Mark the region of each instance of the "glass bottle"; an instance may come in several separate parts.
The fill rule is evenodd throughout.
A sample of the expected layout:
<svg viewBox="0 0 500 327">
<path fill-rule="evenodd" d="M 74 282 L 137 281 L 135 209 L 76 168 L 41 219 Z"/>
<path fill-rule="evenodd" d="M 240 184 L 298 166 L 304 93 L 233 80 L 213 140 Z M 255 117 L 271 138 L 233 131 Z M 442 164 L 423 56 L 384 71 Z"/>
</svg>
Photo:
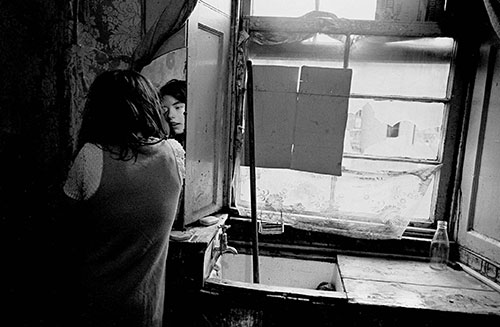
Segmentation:
<svg viewBox="0 0 500 327">
<path fill-rule="evenodd" d="M 437 228 L 432 240 L 430 247 L 430 268 L 437 270 L 444 270 L 446 267 L 448 261 L 450 244 L 447 232 L 447 221 L 438 221 Z"/>
</svg>

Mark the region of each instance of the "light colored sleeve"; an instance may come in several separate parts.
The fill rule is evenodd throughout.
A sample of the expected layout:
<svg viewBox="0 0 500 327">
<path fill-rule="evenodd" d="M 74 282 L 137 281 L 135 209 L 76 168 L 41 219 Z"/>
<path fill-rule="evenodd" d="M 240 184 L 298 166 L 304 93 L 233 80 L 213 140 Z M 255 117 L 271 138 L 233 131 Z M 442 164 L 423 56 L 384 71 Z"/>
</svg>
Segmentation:
<svg viewBox="0 0 500 327">
<path fill-rule="evenodd" d="M 175 157 L 177 165 L 178 171 L 181 181 L 184 181 L 186 175 L 185 160 L 185 151 L 181 144 L 176 140 L 172 139 L 167 140 L 172 147 Z"/>
<path fill-rule="evenodd" d="M 87 143 L 81 149 L 72 165 L 63 189 L 66 195 L 71 198 L 77 200 L 87 200 L 96 192 L 100 184 L 103 167 L 103 156 L 102 149 L 93 144 Z"/>
</svg>

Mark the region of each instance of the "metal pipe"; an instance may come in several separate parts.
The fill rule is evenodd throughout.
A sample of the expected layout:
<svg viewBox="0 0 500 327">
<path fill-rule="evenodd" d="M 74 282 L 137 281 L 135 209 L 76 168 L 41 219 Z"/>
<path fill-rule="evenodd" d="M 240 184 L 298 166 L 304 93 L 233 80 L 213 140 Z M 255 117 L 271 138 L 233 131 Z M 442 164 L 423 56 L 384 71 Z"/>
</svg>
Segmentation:
<svg viewBox="0 0 500 327">
<path fill-rule="evenodd" d="M 351 44 L 351 35 L 347 33 L 345 43 L 344 55 L 343 68 L 346 69 L 349 67 L 349 60 Z"/>
<path fill-rule="evenodd" d="M 253 91 L 253 69 L 251 60 L 247 60 L 246 64 L 247 68 L 247 97 L 247 109 L 249 150 L 250 174 L 251 210 L 252 234 L 252 248 L 253 270 L 253 283 L 259 283 L 259 263 L 258 231 L 257 214 L 256 191 L 255 143 L 254 142 L 255 138 L 254 131 L 254 114 Z"/>
</svg>

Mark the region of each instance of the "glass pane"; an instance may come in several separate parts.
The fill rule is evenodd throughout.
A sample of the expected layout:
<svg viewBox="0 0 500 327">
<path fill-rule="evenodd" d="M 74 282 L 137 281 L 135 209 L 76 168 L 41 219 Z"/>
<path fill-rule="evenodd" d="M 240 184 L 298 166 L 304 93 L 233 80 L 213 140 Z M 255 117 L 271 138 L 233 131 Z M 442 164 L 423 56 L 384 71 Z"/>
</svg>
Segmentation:
<svg viewBox="0 0 500 327">
<path fill-rule="evenodd" d="M 353 69 L 352 85 L 351 92 L 357 94 L 382 95 L 392 95 L 445 98 L 446 94 L 453 44 L 453 40 L 449 38 L 421 38 L 417 39 L 389 37 L 361 36 L 353 36 L 349 60 L 349 68 Z"/>
<path fill-rule="evenodd" d="M 350 99 L 344 146 L 344 154 L 361 154 L 388 157 L 396 157 L 437 160 L 440 148 L 443 125 L 444 104 L 439 103 L 429 103 L 398 101 L 378 101 L 371 99 Z"/>
<path fill-rule="evenodd" d="M 255 64 L 270 65 L 296 66 L 299 67 L 305 65 L 310 66 L 343 68 L 343 62 L 345 43 L 345 35 L 330 35 L 318 34 L 299 42 L 276 44 L 258 44 L 255 42 L 250 43 L 249 52 L 249 56 Z M 265 43 L 266 36 L 264 33 L 261 37 L 261 43 Z M 286 39 L 288 35 L 284 35 L 279 39 Z M 296 35 L 290 35 L 289 38 L 296 38 Z"/>
<path fill-rule="evenodd" d="M 376 10 L 377 0 L 338 0 L 334 1 L 328 0 L 320 0 L 319 5 L 319 10 L 333 13 L 340 18 L 354 19 L 365 20 L 374 20 Z"/>
<path fill-rule="evenodd" d="M 388 207 L 403 211 L 414 221 L 424 222 L 429 220 L 431 213 L 432 195 L 434 187 L 434 175 L 424 182 L 412 173 L 420 169 L 433 168 L 433 166 L 411 163 L 394 171 L 404 172 L 393 177 L 386 173 L 369 174 L 376 171 L 372 160 L 363 160 L 355 165 L 358 170 L 344 170 L 341 177 L 284 169 L 256 168 L 257 205 L 259 212 L 262 216 L 261 210 L 267 210 L 277 212 L 290 212 L 298 214 L 336 218 L 344 216 L 352 219 L 369 222 L 376 222 L 382 217 L 378 214 Z M 238 206 L 244 208 L 250 208 L 250 186 L 249 167 L 241 165 L 236 192 L 236 201 Z"/>
<path fill-rule="evenodd" d="M 353 171 L 376 172 L 382 171 L 395 173 L 409 171 L 416 171 L 430 168 L 435 166 L 427 164 L 408 162 L 386 161 L 365 159 L 361 158 L 343 158 L 343 167 L 347 170 Z M 436 186 L 434 182 L 435 176 L 433 175 L 428 183 L 428 186 L 424 194 L 414 208 L 414 211 L 412 215 L 412 220 L 420 221 L 423 222 L 429 220 L 432 214 L 432 196 Z M 338 179 L 341 186 L 339 192 L 342 192 L 342 185 L 347 185 L 347 178 L 339 177 Z M 348 192 L 344 189 L 342 198 L 345 198 Z M 350 208 L 354 211 L 355 203 L 352 203 L 353 208 Z M 343 175 L 347 177 L 347 173 Z"/>
<path fill-rule="evenodd" d="M 375 17 L 377 20 L 400 21 L 439 21 L 442 17 L 446 0 L 377 0 L 377 11 Z"/>
<path fill-rule="evenodd" d="M 315 0 L 302 0 L 298 1 L 282 0 L 252 0 L 252 6 L 251 15 L 256 16 L 265 16 L 288 17 L 296 17 L 301 16 L 307 13 L 315 10 Z"/>
</svg>

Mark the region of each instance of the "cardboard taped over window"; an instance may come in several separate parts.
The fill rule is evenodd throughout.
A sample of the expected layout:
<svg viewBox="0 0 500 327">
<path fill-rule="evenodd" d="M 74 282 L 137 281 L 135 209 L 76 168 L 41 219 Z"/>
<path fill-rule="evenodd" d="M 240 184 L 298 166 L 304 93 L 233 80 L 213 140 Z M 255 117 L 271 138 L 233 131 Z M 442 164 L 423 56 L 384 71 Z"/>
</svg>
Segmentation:
<svg viewBox="0 0 500 327">
<path fill-rule="evenodd" d="M 258 66 L 254 66 L 254 109 L 255 161 L 257 166 L 271 168 L 289 168 L 291 160 L 291 146 L 293 142 L 293 130 L 296 108 L 296 98 L 297 82 L 299 71 L 299 67 Z M 245 143 L 248 144 L 248 138 Z"/>
<path fill-rule="evenodd" d="M 348 114 L 348 107 L 352 70 L 346 69 L 310 67 L 302 67 L 298 96 L 291 169 L 341 176 L 342 161 L 345 131 Z"/>
<path fill-rule="evenodd" d="M 299 68 L 295 67 L 269 66 L 256 65 L 254 69 L 254 109 L 255 161 L 257 167 L 274 168 L 284 168 L 340 176 L 342 160 L 345 129 L 347 120 L 348 104 L 352 73 L 350 69 L 308 67 L 302 67 L 299 79 Z M 244 165 L 248 165 L 247 159 Z"/>
</svg>

